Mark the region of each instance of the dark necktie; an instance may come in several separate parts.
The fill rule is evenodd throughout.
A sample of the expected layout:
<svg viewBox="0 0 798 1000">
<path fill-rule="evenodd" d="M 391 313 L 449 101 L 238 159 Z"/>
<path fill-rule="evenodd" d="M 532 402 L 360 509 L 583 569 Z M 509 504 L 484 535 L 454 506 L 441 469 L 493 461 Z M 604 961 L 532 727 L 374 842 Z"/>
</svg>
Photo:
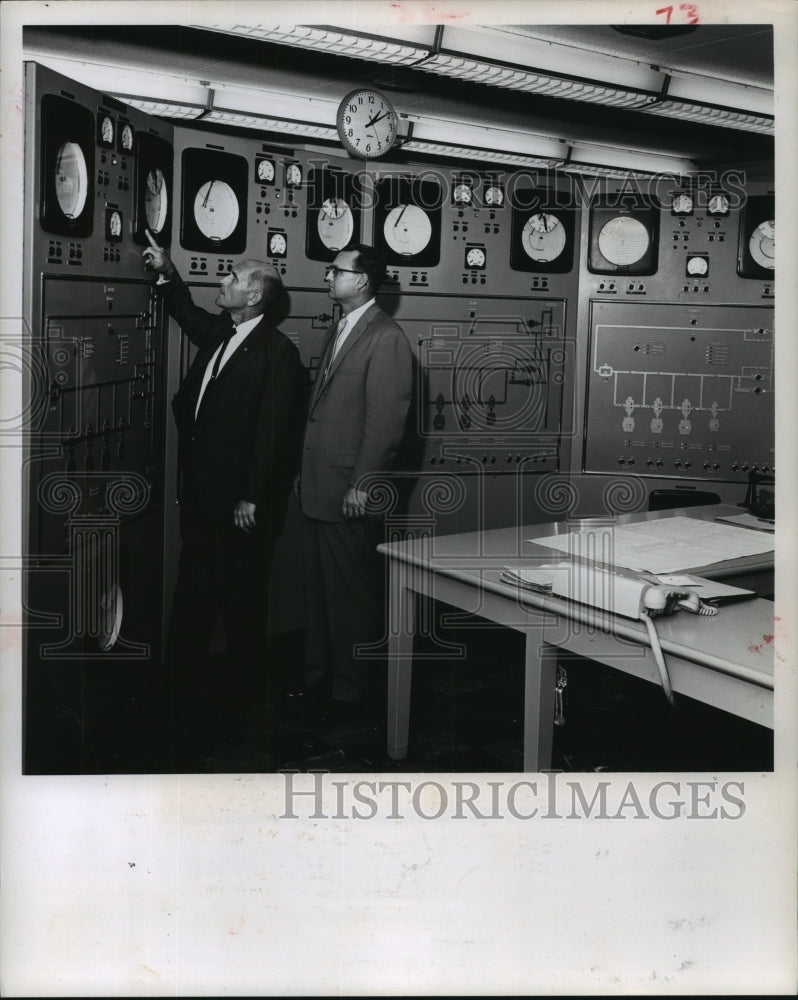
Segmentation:
<svg viewBox="0 0 798 1000">
<path fill-rule="evenodd" d="M 210 379 L 208 385 L 210 385 L 217 377 L 221 363 L 223 357 L 231 339 L 236 331 L 236 327 L 232 326 L 225 336 L 220 349 L 215 357 Z"/>
<path fill-rule="evenodd" d="M 200 409 L 217 378 L 221 363 L 223 357 L 231 339 L 236 331 L 236 327 L 232 326 L 225 335 L 220 348 L 214 358 L 211 374 L 199 401 L 196 409 L 195 418 L 199 413 Z"/>
</svg>

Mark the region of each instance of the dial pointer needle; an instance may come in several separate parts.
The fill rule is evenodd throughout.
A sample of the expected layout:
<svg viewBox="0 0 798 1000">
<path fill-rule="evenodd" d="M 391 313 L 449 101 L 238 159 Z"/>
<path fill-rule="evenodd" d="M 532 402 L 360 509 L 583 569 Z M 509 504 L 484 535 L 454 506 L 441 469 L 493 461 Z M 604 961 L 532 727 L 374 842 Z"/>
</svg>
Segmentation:
<svg viewBox="0 0 798 1000">
<path fill-rule="evenodd" d="M 405 212 L 408 205 L 404 205 L 400 214 L 396 220 L 394 224 L 394 228 L 396 228 Z"/>
<path fill-rule="evenodd" d="M 203 208 L 207 207 L 208 202 L 211 191 L 214 184 L 215 180 L 211 181 L 203 203 Z"/>
</svg>

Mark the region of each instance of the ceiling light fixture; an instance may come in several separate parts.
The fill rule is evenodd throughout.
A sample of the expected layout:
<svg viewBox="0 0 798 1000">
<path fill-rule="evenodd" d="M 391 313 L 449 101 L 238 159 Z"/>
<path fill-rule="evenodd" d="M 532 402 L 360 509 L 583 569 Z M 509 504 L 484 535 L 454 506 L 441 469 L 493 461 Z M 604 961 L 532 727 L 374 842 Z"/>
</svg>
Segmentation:
<svg viewBox="0 0 798 1000">
<path fill-rule="evenodd" d="M 770 92 L 753 93 L 752 88 L 738 88 L 725 84 L 726 93 L 745 96 L 746 107 L 696 101 L 683 94 L 666 96 L 669 78 L 666 74 L 662 90 L 626 85 L 615 85 L 604 80 L 581 78 L 548 70 L 542 71 L 492 58 L 485 59 L 476 54 L 445 50 L 441 44 L 443 29 L 437 30 L 433 39 L 426 39 L 426 44 L 415 44 L 382 36 L 324 26 L 284 25 L 270 27 L 217 23 L 206 26 L 213 30 L 259 38 L 268 41 L 395 65 L 416 68 L 425 72 L 527 93 L 661 115 L 687 121 L 699 121 L 718 126 L 772 135 L 775 118 L 759 105 L 773 106 Z M 623 74 L 629 76 L 629 70 L 624 65 Z M 653 82 L 650 72 L 645 82 Z M 663 83 L 661 72 L 657 79 Z"/>
</svg>

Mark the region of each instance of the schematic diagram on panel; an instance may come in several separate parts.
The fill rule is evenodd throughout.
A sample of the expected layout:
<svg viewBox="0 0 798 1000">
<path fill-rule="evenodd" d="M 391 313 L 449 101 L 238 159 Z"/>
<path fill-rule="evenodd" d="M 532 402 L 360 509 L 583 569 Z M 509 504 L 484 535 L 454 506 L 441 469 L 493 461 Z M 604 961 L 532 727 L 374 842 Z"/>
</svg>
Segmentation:
<svg viewBox="0 0 798 1000">
<path fill-rule="evenodd" d="M 702 312 L 684 310 L 684 322 L 652 322 L 595 322 L 592 331 L 586 435 L 586 471 L 606 471 L 622 466 L 642 466 L 667 474 L 695 473 L 734 477 L 753 468 L 765 470 L 772 466 L 774 405 L 774 341 L 771 311 L 760 308 L 712 307 Z M 623 315 L 623 307 L 611 310 L 606 319 L 644 319 L 642 311 L 639 316 Z M 665 307 L 651 306 L 645 319 L 656 320 Z M 596 319 L 604 319 L 606 311 L 596 310 Z"/>
<path fill-rule="evenodd" d="M 422 434 L 428 439 L 429 463 L 443 465 L 449 462 L 492 466 L 504 471 L 522 461 L 556 460 L 556 439 L 560 424 L 566 351 L 563 342 L 562 309 L 560 303 L 546 303 L 532 316 L 478 316 L 469 324 L 435 324 L 431 338 L 422 342 L 420 357 L 424 379 L 423 408 L 421 415 Z"/>
<path fill-rule="evenodd" d="M 732 412 L 737 398 L 744 394 L 762 395 L 773 391 L 773 345 L 772 330 L 726 329 L 702 330 L 696 327 L 660 329 L 633 328 L 629 330 L 631 359 L 651 360 L 650 366 L 621 368 L 612 345 L 619 328 L 596 327 L 592 370 L 601 379 L 613 384 L 613 406 L 622 413 L 621 426 L 625 433 L 633 433 L 644 420 L 646 430 L 652 434 L 663 434 L 668 415 L 673 413 L 678 420 L 677 429 L 679 435 L 690 435 L 695 420 L 703 419 L 710 433 L 720 431 L 722 416 Z M 731 343 L 735 338 L 746 344 L 754 340 L 769 345 L 760 365 L 743 363 L 735 370 L 731 362 Z M 676 365 L 669 365 L 667 345 L 687 338 L 688 344 L 679 344 L 679 355 L 670 357 L 671 362 L 686 360 L 684 348 L 697 343 L 700 334 L 710 339 L 697 348 L 693 370 L 682 370 Z"/>
</svg>

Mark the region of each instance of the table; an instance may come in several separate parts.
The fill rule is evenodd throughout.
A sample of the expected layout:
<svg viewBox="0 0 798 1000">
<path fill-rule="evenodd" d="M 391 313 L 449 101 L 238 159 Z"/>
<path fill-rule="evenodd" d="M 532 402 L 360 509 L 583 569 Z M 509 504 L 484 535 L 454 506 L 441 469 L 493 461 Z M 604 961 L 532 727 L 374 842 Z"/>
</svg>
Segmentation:
<svg viewBox="0 0 798 1000">
<path fill-rule="evenodd" d="M 555 559 L 559 555 L 526 539 L 573 530 L 574 522 L 506 528 L 465 534 L 419 537 L 378 546 L 389 562 L 388 755 L 395 760 L 407 756 L 414 639 L 418 629 L 440 644 L 440 655 L 455 655 L 435 633 L 425 605 L 418 614 L 416 595 L 422 595 L 525 634 L 524 738 L 524 771 L 546 770 L 551 766 L 556 666 L 561 651 L 583 656 L 659 685 L 660 679 L 644 623 L 553 596 L 523 591 L 500 580 L 501 570 L 510 565 L 528 565 Z M 773 729 L 773 648 L 774 617 L 772 601 L 754 598 L 722 607 L 715 617 L 696 616 L 683 611 L 655 620 L 674 691 Z M 773 573 L 773 553 L 684 569 L 688 572 L 748 587 Z M 616 524 L 673 516 L 687 516 L 706 520 L 740 511 L 726 504 L 618 516 Z"/>
</svg>

